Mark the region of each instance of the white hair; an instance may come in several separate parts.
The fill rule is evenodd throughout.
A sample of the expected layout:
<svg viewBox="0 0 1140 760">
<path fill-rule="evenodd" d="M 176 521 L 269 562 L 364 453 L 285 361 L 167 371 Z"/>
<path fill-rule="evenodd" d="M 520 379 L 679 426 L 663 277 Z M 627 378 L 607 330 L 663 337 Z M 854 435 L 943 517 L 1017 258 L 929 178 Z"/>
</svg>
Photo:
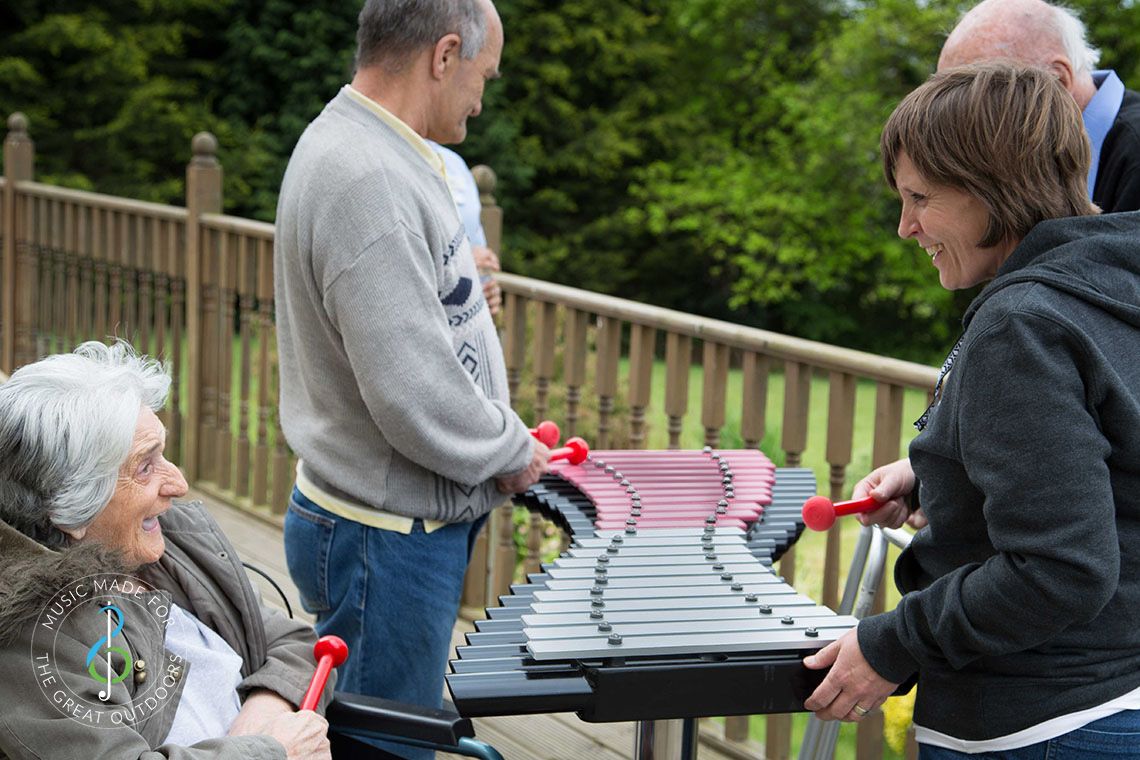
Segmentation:
<svg viewBox="0 0 1140 760">
<path fill-rule="evenodd" d="M 1061 6 L 1053 6 L 1053 20 L 1056 31 L 1060 39 L 1066 55 L 1072 64 L 1075 75 L 1090 73 L 1096 68 L 1100 58 L 1100 50 L 1088 44 L 1086 27 L 1074 10 Z"/>
<path fill-rule="evenodd" d="M 0 518 L 40 542 L 56 546 L 64 540 L 59 528 L 72 529 L 88 525 L 111 500 L 121 468 L 129 454 L 143 405 L 156 412 L 164 406 L 172 379 L 159 361 L 137 354 L 125 341 L 109 346 L 94 341 L 81 344 L 73 353 L 50 356 L 17 369 L 0 388 Z"/>
</svg>

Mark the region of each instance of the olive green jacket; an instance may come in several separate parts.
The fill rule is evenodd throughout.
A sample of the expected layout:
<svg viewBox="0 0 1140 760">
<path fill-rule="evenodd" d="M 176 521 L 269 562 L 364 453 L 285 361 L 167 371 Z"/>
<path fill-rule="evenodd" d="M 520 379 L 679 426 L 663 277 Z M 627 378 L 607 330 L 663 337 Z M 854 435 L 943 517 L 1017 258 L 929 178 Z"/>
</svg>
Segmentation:
<svg viewBox="0 0 1140 760">
<path fill-rule="evenodd" d="M 217 738 L 188 747 L 161 745 L 170 730 L 191 664 L 166 649 L 163 620 L 172 601 L 219 634 L 243 659 L 239 696 L 243 699 L 252 689 L 267 689 L 298 705 L 314 671 L 312 648 L 316 637 L 310 627 L 266 606 L 251 585 L 235 550 L 200 503 L 178 504 L 160 518 L 167 548 L 159 562 L 118 576 L 115 558 L 96 547 L 80 545 L 59 552 L 46 548 L 0 521 L 0 758 L 184 758 L 285 759 L 283 745 L 266 735 Z M 100 606 L 110 603 L 123 610 L 124 625 L 107 646 L 105 638 L 112 613 L 100 613 Z M 146 582 L 154 591 L 132 595 L 130 577 Z M 100 699 L 99 692 L 106 689 L 107 666 L 113 674 L 109 699 Z M 332 693 L 331 680 L 321 706 L 322 711 Z"/>
</svg>

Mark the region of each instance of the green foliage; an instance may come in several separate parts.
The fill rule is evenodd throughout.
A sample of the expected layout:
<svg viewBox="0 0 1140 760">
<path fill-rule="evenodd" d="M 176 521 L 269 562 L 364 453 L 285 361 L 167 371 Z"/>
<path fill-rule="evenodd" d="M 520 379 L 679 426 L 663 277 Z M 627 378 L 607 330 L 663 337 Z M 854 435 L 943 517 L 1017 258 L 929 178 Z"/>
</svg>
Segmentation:
<svg viewBox="0 0 1140 760">
<path fill-rule="evenodd" d="M 483 110 L 461 150 L 470 163 L 489 163 L 499 175 L 498 197 L 506 213 L 504 263 L 512 271 L 806 337 L 923 360 L 936 360 L 953 339 L 966 294 L 947 294 L 915 246 L 896 239 L 897 203 L 881 180 L 877 149 L 879 128 L 898 100 L 932 72 L 942 40 L 964 4 L 958 0 L 628 0 L 499 0 L 506 33 L 502 80 L 489 86 Z M 0 112 L 27 112 L 37 146 L 37 176 L 40 180 L 167 203 L 181 203 L 191 135 L 209 129 L 219 138 L 227 212 L 271 220 L 285 163 L 301 131 L 350 76 L 359 0 L 10 0 L 0 7 Z M 1074 0 L 1106 65 L 1140 87 L 1140 11 L 1133 0 Z"/>
<path fill-rule="evenodd" d="M 225 46 L 218 63 L 217 100 L 216 111 L 220 116 L 248 131 L 248 143 L 228 145 L 237 152 L 253 147 L 258 157 L 240 174 L 250 187 L 244 197 L 231 205 L 235 212 L 270 221 L 274 218 L 277 193 L 290 153 L 305 127 L 351 77 L 359 0 L 318 0 L 310 3 L 291 0 L 235 0 L 224 34 Z M 227 154 L 227 169 L 233 171 Z"/>
<path fill-rule="evenodd" d="M 617 292 L 635 270 L 637 253 L 613 246 L 614 211 L 629 202 L 627 190 L 634 168 L 678 149 L 669 147 L 681 133 L 685 116 L 667 104 L 674 96 L 677 72 L 668 0 L 609 3 L 581 0 L 552 3 L 541 0 L 504 0 L 498 4 L 506 30 L 502 81 L 491 86 L 483 116 L 472 123 L 473 136 L 462 149 L 468 160 L 490 162 L 500 174 L 501 200 L 510 221 L 507 266 L 539 277 L 579 282 L 604 292 Z"/>
<path fill-rule="evenodd" d="M 22 0 L 0 11 L 0 111 L 23 110 L 30 118 L 39 152 L 39 177 L 44 180 L 162 202 L 179 202 L 182 197 L 182 179 L 192 134 L 211 127 L 213 119 L 203 95 L 213 65 L 186 60 L 186 51 L 195 41 L 195 29 L 217 23 L 228 4 L 220 1 L 148 0 L 37 2 Z"/>
<path fill-rule="evenodd" d="M 818 44 L 795 58 L 801 74 L 766 84 L 766 108 L 753 108 L 752 129 L 742 129 L 743 115 L 704 143 L 704 149 L 645 168 L 631 192 L 641 203 L 626 212 L 627 225 L 650 237 L 646 244 L 662 262 L 685 260 L 693 275 L 707 272 L 703 284 L 733 319 L 786 333 L 927 360 L 943 348 L 954 329 L 950 298 L 910 246 L 895 238 L 896 205 L 882 179 L 878 158 L 878 135 L 882 124 L 900 98 L 928 77 L 942 40 L 940 33 L 954 18 L 947 10 L 903 0 L 886 0 L 838 20 L 820 10 L 816 27 L 827 32 Z M 782 50 L 805 35 L 788 34 L 773 46 Z M 760 62 L 766 78 L 772 69 Z"/>
<path fill-rule="evenodd" d="M 1133 0 L 1070 0 L 1065 4 L 1077 11 L 1087 26 L 1092 43 L 1100 49 L 1101 55 L 1098 67 L 1115 69 L 1124 82 L 1133 89 L 1140 88 L 1140 6 Z"/>
</svg>

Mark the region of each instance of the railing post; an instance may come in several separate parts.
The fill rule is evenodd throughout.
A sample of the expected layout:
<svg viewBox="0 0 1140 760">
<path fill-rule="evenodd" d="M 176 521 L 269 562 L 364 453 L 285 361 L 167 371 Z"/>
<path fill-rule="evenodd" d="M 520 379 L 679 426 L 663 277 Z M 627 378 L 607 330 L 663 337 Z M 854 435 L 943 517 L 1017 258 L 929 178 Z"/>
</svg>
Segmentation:
<svg viewBox="0 0 1140 760">
<path fill-rule="evenodd" d="M 581 387 L 585 382 L 586 374 L 588 314 L 576 309 L 569 309 L 566 314 L 564 332 L 563 365 L 564 380 L 566 387 L 564 437 L 576 435 L 581 395 Z"/>
<path fill-rule="evenodd" d="M 742 362 L 743 386 L 741 432 L 745 447 L 758 449 L 764 437 L 766 429 L 766 410 L 768 393 L 769 361 L 768 357 L 752 352 L 745 352 Z"/>
<path fill-rule="evenodd" d="M 186 207 L 188 213 L 186 227 L 186 320 L 188 388 L 186 400 L 186 419 L 182 466 L 191 483 L 199 477 L 201 460 L 199 445 L 212 443 L 201 438 L 202 391 L 204 366 L 203 339 L 207 326 L 203 324 L 202 312 L 203 300 L 203 231 L 200 220 L 201 214 L 220 213 L 222 209 L 222 168 L 216 157 L 218 146 L 216 138 L 208 132 L 199 132 L 192 140 L 192 158 L 187 168 L 186 183 Z"/>
<path fill-rule="evenodd" d="M 679 449 L 684 417 L 688 407 L 688 394 L 691 359 L 691 338 L 677 333 L 669 332 L 666 338 L 666 388 L 665 411 L 668 419 L 667 426 L 669 439 L 668 448 Z"/>
<path fill-rule="evenodd" d="M 23 232 L 21 221 L 17 217 L 16 182 L 33 180 L 34 174 L 34 144 L 28 134 L 28 120 L 22 112 L 15 112 L 7 119 L 8 130 L 3 149 L 5 185 L 2 210 L 3 218 L 2 286 L 0 294 L 0 321 L 2 325 L 0 369 L 9 374 L 19 365 L 34 359 L 34 352 L 31 345 L 31 315 L 17 307 L 17 293 L 29 293 L 21 298 L 21 306 L 30 296 L 31 283 L 25 282 L 22 289 L 17 289 L 17 273 L 18 239 Z"/>
<path fill-rule="evenodd" d="M 507 372 L 509 394 L 513 404 L 516 402 L 526 357 L 525 343 L 526 339 L 527 299 L 518 293 L 506 293 L 504 300 L 504 355 Z"/>
<path fill-rule="evenodd" d="M 831 372 L 829 378 L 829 403 L 827 429 L 826 459 L 830 467 L 830 497 L 833 501 L 843 499 L 846 470 L 852 459 L 856 384 L 855 376 L 847 373 Z M 841 527 L 838 521 L 827 533 L 821 603 L 835 610 L 838 604 L 838 581 L 840 562 Z"/>
<path fill-rule="evenodd" d="M 618 378 L 621 344 L 622 322 L 616 318 L 599 316 L 597 322 L 597 365 L 595 382 L 598 399 L 598 424 L 595 442 L 598 449 L 604 449 L 613 447 L 610 435 L 618 385 Z"/>
<path fill-rule="evenodd" d="M 535 418 L 529 422 L 536 425 L 547 417 L 549 406 L 549 394 L 550 382 L 554 374 L 557 318 L 557 303 L 539 301 L 536 305 L 536 315 L 534 333 L 534 363 L 533 368 L 535 393 L 534 412 Z"/>
<path fill-rule="evenodd" d="M 726 390 L 729 358 L 729 346 L 705 341 L 703 346 L 702 373 L 702 424 L 704 428 L 704 444 L 715 448 L 720 445 L 720 433 L 725 423 Z"/>
<path fill-rule="evenodd" d="M 807 445 L 812 368 L 809 364 L 791 361 L 785 361 L 785 404 L 781 445 L 786 455 L 786 463 L 788 467 L 797 467 L 801 466 L 803 452 Z M 790 586 L 795 583 L 795 546 L 793 545 L 784 555 L 780 562 L 780 572 Z"/>
<path fill-rule="evenodd" d="M 654 351 L 656 340 L 656 330 L 648 325 L 631 325 L 630 359 L 628 400 L 630 407 L 629 436 L 631 449 L 644 449 L 646 434 L 645 409 L 649 402 L 651 394 Z"/>
<path fill-rule="evenodd" d="M 497 252 L 501 252 L 502 236 L 503 210 L 497 205 L 494 193 L 498 181 L 494 171 L 486 165 L 478 165 L 472 168 L 472 173 L 480 194 L 481 210 L 481 221 L 488 247 Z"/>
</svg>

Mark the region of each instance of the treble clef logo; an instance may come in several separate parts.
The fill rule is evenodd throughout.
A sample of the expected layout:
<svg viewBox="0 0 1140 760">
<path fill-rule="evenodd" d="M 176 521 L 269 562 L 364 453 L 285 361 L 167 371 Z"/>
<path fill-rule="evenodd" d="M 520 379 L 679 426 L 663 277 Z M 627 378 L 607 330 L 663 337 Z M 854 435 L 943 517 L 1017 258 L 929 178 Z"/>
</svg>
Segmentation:
<svg viewBox="0 0 1140 760">
<path fill-rule="evenodd" d="M 130 673 L 133 667 L 133 661 L 128 651 L 120 647 L 111 647 L 111 640 L 122 631 L 125 623 L 125 617 L 120 609 L 111 603 L 99 610 L 107 615 L 107 635 L 101 638 L 89 649 L 86 660 L 88 671 L 92 678 L 101 683 L 106 684 L 106 688 L 101 690 L 98 695 L 100 700 L 107 701 L 111 694 L 111 685 L 122 682 Z M 111 660 L 111 652 L 118 653 L 124 660 L 123 672 L 119 675 L 112 678 Z M 105 645 L 106 649 L 105 661 L 97 660 L 101 650 Z M 98 668 L 100 664 L 105 664 L 105 675 L 98 672 Z M 113 614 L 117 620 L 112 632 L 112 618 Z"/>
</svg>

